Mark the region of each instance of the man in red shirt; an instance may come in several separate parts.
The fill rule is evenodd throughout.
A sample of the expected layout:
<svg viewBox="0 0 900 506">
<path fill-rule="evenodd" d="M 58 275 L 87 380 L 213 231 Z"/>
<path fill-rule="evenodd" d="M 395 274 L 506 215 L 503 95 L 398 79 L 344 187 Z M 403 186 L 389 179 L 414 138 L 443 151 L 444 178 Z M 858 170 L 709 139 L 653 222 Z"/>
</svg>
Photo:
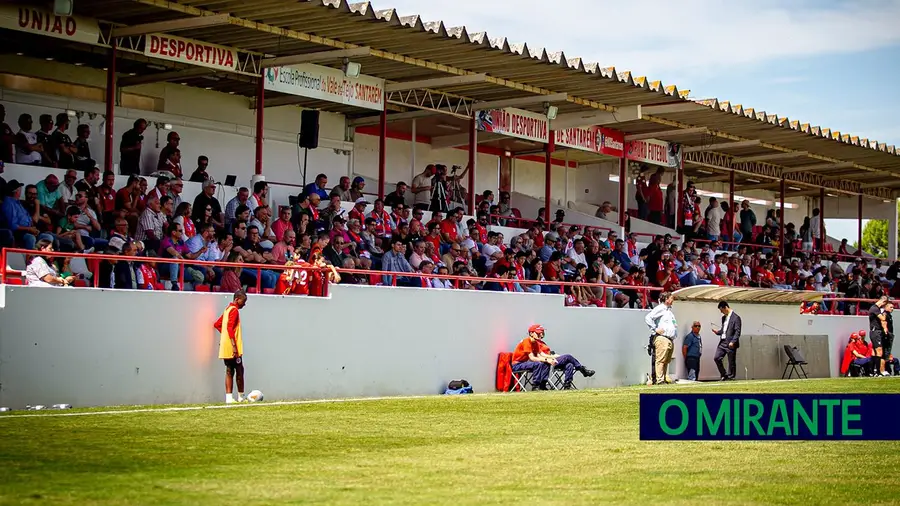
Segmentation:
<svg viewBox="0 0 900 506">
<path fill-rule="evenodd" d="M 547 382 L 553 359 L 549 355 L 541 353 L 539 343 L 544 334 L 544 328 L 540 325 L 536 324 L 530 326 L 528 330 L 528 337 L 519 342 L 514 350 L 512 360 L 512 369 L 514 372 L 523 371 L 531 371 L 532 375 L 531 382 L 533 386 L 533 390 L 548 390 Z"/>
<path fill-rule="evenodd" d="M 246 304 L 247 296 L 243 291 L 237 291 L 234 295 L 233 302 L 228 305 L 222 315 L 214 324 L 214 328 L 221 333 L 219 352 L 219 358 L 223 360 L 226 368 L 225 383 L 225 397 L 226 403 L 243 402 L 244 382 L 244 368 L 242 358 L 243 352 L 242 333 L 239 312 Z M 235 375 L 238 389 L 238 399 L 233 398 L 233 386 Z"/>
<path fill-rule="evenodd" d="M 648 188 L 649 198 L 649 213 L 648 220 L 652 223 L 663 225 L 662 219 L 665 201 L 660 185 L 662 175 L 665 171 L 665 167 L 659 167 L 657 171 L 650 177 Z"/>
<path fill-rule="evenodd" d="M 548 390 L 547 381 L 552 367 L 562 368 L 565 372 L 564 389 L 571 389 L 574 372 L 579 371 L 585 377 L 592 377 L 596 372 L 586 368 L 571 355 L 555 355 L 543 341 L 545 330 L 541 325 L 536 324 L 529 327 L 528 336 L 520 342 L 514 350 L 512 359 L 514 371 L 528 370 L 532 371 L 532 380 L 533 390 Z"/>
</svg>

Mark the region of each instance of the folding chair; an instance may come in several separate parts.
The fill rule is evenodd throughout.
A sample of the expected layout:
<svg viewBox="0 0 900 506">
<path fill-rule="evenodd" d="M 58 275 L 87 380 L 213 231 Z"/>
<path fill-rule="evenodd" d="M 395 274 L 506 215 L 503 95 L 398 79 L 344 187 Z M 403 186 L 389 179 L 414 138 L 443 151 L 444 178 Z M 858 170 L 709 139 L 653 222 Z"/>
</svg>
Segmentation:
<svg viewBox="0 0 900 506">
<path fill-rule="evenodd" d="M 532 376 L 531 370 L 520 370 L 518 371 L 512 370 L 512 381 L 510 385 L 510 392 L 517 391 L 527 391 L 528 386 L 533 385 L 531 380 Z"/>
<path fill-rule="evenodd" d="M 792 347 L 789 345 L 784 345 L 784 349 L 787 356 L 788 360 L 783 373 L 782 379 L 790 379 L 795 371 L 799 368 L 800 372 L 797 373 L 799 379 L 808 379 L 808 376 L 803 366 L 808 364 L 800 351 L 797 347 Z M 790 368 L 790 374 L 788 374 L 788 368 Z M 788 378 L 784 378 L 786 374 Z"/>
<path fill-rule="evenodd" d="M 548 387 L 553 390 L 563 390 L 565 382 L 565 372 L 564 368 L 556 366 L 551 369 L 550 375 L 550 379 L 548 382 Z M 573 382 L 570 389 L 577 390 L 573 380 Z"/>
</svg>

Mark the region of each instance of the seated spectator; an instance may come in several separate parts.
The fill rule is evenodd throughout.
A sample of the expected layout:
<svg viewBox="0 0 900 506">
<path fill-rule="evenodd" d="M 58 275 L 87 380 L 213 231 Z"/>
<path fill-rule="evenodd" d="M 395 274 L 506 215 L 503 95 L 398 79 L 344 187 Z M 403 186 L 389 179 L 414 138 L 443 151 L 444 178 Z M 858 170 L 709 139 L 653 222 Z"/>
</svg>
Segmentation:
<svg viewBox="0 0 900 506">
<path fill-rule="evenodd" d="M 448 289 L 453 289 L 453 283 L 450 279 L 442 278 L 431 278 L 431 288 Z M 437 269 L 437 274 L 441 276 L 448 276 L 450 273 L 448 267 L 444 265 L 440 265 Z"/>
<path fill-rule="evenodd" d="M 113 267 L 114 285 L 114 289 L 128 289 L 135 290 L 141 288 L 139 281 L 138 283 L 137 267 L 131 258 L 124 258 L 116 261 Z M 137 246 L 135 242 L 129 241 L 123 245 L 121 255 L 124 257 L 134 257 L 137 253 Z"/>
<path fill-rule="evenodd" d="M 90 237 L 82 236 L 76 227 L 78 219 L 81 213 L 77 206 L 71 206 L 67 209 L 65 217 L 60 219 L 55 232 L 58 240 L 65 240 L 72 241 L 76 252 L 84 252 L 87 244 L 87 248 L 92 247 L 93 243 Z"/>
<path fill-rule="evenodd" d="M 46 259 L 43 255 L 34 255 L 30 261 L 25 272 L 26 283 L 30 286 L 46 287 L 59 286 L 69 286 L 76 278 L 75 276 L 61 277 L 54 267 L 46 261 L 52 257 L 48 255 Z M 42 239 L 37 241 L 34 249 L 47 254 L 54 252 L 52 240 Z"/>
<path fill-rule="evenodd" d="M 410 273 L 414 271 L 405 257 L 405 246 L 402 240 L 396 239 L 392 242 L 392 249 L 384 254 L 382 258 L 382 271 L 389 272 L 401 272 Z M 416 280 L 406 277 L 398 277 L 397 282 L 397 286 L 416 286 Z M 383 278 L 383 283 L 387 286 L 393 285 L 393 281 L 392 276 L 386 275 Z"/>
<path fill-rule="evenodd" d="M 160 257 L 165 258 L 183 259 L 194 260 L 207 250 L 205 246 L 195 253 L 191 253 L 183 239 L 184 233 L 180 225 L 173 223 L 168 225 L 166 237 L 161 241 L 159 251 Z M 171 263 L 167 263 L 168 278 L 172 285 L 172 290 L 178 291 L 185 288 L 179 285 L 179 274 L 183 265 L 184 273 L 184 281 L 196 284 L 202 284 L 206 278 L 205 272 L 185 264 Z"/>
<path fill-rule="evenodd" d="M 396 189 L 385 197 L 384 205 L 387 207 L 395 208 L 399 205 L 405 205 L 405 195 L 409 186 L 405 182 L 401 181 L 396 184 Z M 396 209 L 394 209 L 395 213 Z"/>
<path fill-rule="evenodd" d="M 3 199 L 2 208 L 3 226 L 11 230 L 16 241 L 25 249 L 35 249 L 36 242 L 40 239 L 54 242 L 53 234 L 44 233 L 36 226 L 33 213 L 29 213 L 25 208 L 19 198 L 23 184 L 13 178 L 5 186 L 6 194 Z M 37 190 L 30 186 L 28 191 L 32 192 L 36 200 Z"/>
<path fill-rule="evenodd" d="M 197 234 L 197 229 L 195 224 L 190 217 L 192 213 L 191 204 L 186 202 L 181 202 L 175 209 L 172 222 L 180 225 L 184 231 L 184 240 L 188 240 Z"/>
<path fill-rule="evenodd" d="M 515 372 L 527 370 L 531 371 L 533 390 L 549 390 L 548 384 L 549 374 L 552 367 L 564 369 L 564 389 L 571 389 L 575 371 L 581 372 L 584 377 L 592 377 L 596 372 L 583 366 L 572 355 L 555 355 L 543 341 L 545 331 L 541 325 L 532 325 L 528 330 L 528 336 L 517 345 L 513 353 L 512 362 L 512 368 Z"/>
<path fill-rule="evenodd" d="M 259 232 L 261 245 L 266 249 L 271 249 L 277 241 L 271 227 L 271 210 L 267 205 L 263 204 L 256 207 L 253 211 L 253 215 L 249 223 L 251 227 L 256 226 Z"/>
<path fill-rule="evenodd" d="M 249 211 L 249 205 L 248 205 L 250 194 L 250 190 L 245 187 L 241 187 L 238 191 L 235 197 L 234 197 L 227 202 L 224 212 L 226 226 L 231 227 L 234 220 L 235 220 L 238 213 L 238 208 L 246 205 Z"/>
<path fill-rule="evenodd" d="M 359 198 L 364 198 L 365 181 L 363 177 L 357 176 L 352 180 L 350 191 L 351 201 L 357 202 Z"/>
<path fill-rule="evenodd" d="M 293 230 L 286 230 L 283 235 L 281 240 L 276 243 L 271 252 L 274 262 L 278 264 L 285 265 L 289 258 L 295 256 L 295 249 L 296 235 Z"/>
<path fill-rule="evenodd" d="M 313 194 L 318 195 L 320 200 L 327 199 L 329 198 L 328 192 L 326 188 L 328 181 L 326 174 L 317 174 L 315 181 L 306 185 L 303 190 L 303 194 L 308 196 Z"/>
<path fill-rule="evenodd" d="M 195 236 L 186 240 L 185 244 L 189 253 L 195 260 L 215 262 L 221 260 L 221 254 L 217 249 L 217 244 L 215 228 L 211 225 L 205 225 Z M 216 271 L 214 267 L 197 265 L 189 267 L 194 271 L 205 274 L 205 281 L 215 283 L 219 276 L 221 271 Z"/>
<path fill-rule="evenodd" d="M 342 176 L 339 180 L 339 184 L 332 188 L 329 197 L 333 197 L 337 196 L 341 201 L 352 202 L 353 200 L 351 197 L 350 190 L 351 182 L 349 176 Z"/>
<path fill-rule="evenodd" d="M 167 195 L 160 199 L 151 199 L 142 213 L 138 222 L 135 239 L 143 242 L 150 251 L 158 251 L 164 235 L 164 229 L 167 223 L 166 217 L 162 210 L 162 206 L 168 203 L 170 199 Z"/>
<path fill-rule="evenodd" d="M 188 181 L 202 183 L 210 179 L 210 177 L 207 171 L 208 167 L 209 161 L 208 157 L 204 155 L 198 156 L 197 167 L 190 177 Z"/>
<path fill-rule="evenodd" d="M 292 217 L 292 211 L 290 207 L 284 205 L 279 212 L 279 218 L 272 224 L 271 229 L 275 236 L 275 241 L 281 241 L 284 234 L 287 230 L 293 230 Z"/>
<path fill-rule="evenodd" d="M 852 333 L 844 354 L 841 367 L 841 375 L 848 375 L 851 371 L 851 366 L 855 366 L 867 376 L 871 376 L 874 370 L 871 361 L 871 352 L 868 346 L 862 339 L 858 333 Z"/>
<path fill-rule="evenodd" d="M 220 284 L 220 292 L 231 293 L 244 289 L 240 277 L 243 270 L 241 266 L 243 259 L 240 253 L 233 251 L 228 255 L 228 262 L 236 265 L 233 267 L 227 267 L 223 269 Z"/>
</svg>

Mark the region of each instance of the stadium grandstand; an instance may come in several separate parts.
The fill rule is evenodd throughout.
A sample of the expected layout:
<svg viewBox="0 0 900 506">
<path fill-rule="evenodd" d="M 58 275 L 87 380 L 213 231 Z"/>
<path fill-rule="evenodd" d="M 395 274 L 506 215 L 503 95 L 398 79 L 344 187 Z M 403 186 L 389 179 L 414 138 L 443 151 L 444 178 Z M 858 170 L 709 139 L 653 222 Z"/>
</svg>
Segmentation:
<svg viewBox="0 0 900 506">
<path fill-rule="evenodd" d="M 367 3 L 304 1 L 277 6 L 278 16 L 239 2 L 79 0 L 70 16 L 39 6 L 3 3 L 0 102 L 2 117 L 3 202 L 0 223 L 4 284 L 126 291 L 230 293 L 241 288 L 258 295 L 327 297 L 335 285 L 353 285 L 551 295 L 565 307 L 650 309 L 661 292 L 696 286 L 810 292 L 798 300 L 804 313 L 861 315 L 880 295 L 899 295 L 896 204 L 900 158 L 895 147 L 719 100 L 691 100 L 687 90 L 555 53 L 373 8 Z M 890 221 L 889 258 L 877 258 L 827 234 L 825 217 L 858 219 L 869 218 Z M 285 288 L 284 279 L 303 280 L 301 289 Z"/>
</svg>

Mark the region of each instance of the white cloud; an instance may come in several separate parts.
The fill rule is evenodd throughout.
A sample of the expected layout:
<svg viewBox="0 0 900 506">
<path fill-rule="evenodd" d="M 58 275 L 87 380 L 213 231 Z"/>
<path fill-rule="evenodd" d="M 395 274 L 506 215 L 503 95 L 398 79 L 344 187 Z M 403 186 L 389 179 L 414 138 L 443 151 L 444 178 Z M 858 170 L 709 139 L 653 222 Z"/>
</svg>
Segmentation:
<svg viewBox="0 0 900 506">
<path fill-rule="evenodd" d="M 442 19 L 448 27 L 465 25 L 470 32 L 487 31 L 490 37 L 506 37 L 511 42 L 527 42 L 531 48 L 544 46 L 549 52 L 563 50 L 568 58 L 581 57 L 587 62 L 593 62 L 676 84 L 683 79 L 696 79 L 710 72 L 720 73 L 735 66 L 758 65 L 777 59 L 870 50 L 900 42 L 900 31 L 896 27 L 900 14 L 900 1 L 839 2 L 833 1 L 790 2 L 782 1 L 744 2 L 713 0 L 632 0 L 627 2 L 602 0 L 456 0 L 452 2 L 423 2 L 419 0 L 379 0 L 374 6 L 379 9 L 395 7 L 401 15 L 419 14 L 427 21 Z"/>
</svg>

